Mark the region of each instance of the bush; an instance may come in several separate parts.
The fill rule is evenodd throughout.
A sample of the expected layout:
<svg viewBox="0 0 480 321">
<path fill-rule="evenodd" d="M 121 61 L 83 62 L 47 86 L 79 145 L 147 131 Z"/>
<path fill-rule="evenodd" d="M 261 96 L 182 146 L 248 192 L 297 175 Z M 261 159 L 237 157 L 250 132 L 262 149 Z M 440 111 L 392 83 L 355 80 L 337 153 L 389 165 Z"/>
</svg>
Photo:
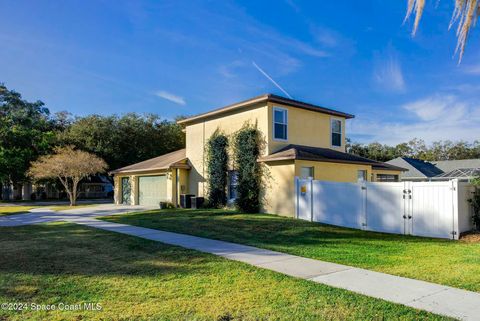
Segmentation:
<svg viewBox="0 0 480 321">
<path fill-rule="evenodd" d="M 226 205 L 227 197 L 226 191 L 227 185 L 228 154 L 228 138 L 217 129 L 207 142 L 207 160 L 208 190 L 208 200 L 207 202 L 210 207 L 222 207 Z"/>
<path fill-rule="evenodd" d="M 475 186 L 475 190 L 471 199 L 468 200 L 470 203 L 472 207 L 473 211 L 472 219 L 476 230 L 480 232 L 480 177 L 472 180 L 472 184 Z"/>
<path fill-rule="evenodd" d="M 261 134 L 256 127 L 247 124 L 234 135 L 234 150 L 235 168 L 238 172 L 238 179 L 236 204 L 239 210 L 249 213 L 259 212 L 261 205 L 261 189 L 262 173 L 260 164 L 257 161 L 260 155 L 261 145 Z"/>
</svg>

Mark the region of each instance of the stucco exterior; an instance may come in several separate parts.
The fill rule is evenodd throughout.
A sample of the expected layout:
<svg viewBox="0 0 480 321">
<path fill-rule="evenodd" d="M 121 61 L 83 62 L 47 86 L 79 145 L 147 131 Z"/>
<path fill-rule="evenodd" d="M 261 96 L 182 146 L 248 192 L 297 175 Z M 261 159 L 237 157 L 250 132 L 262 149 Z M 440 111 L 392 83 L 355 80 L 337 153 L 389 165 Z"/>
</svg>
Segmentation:
<svg viewBox="0 0 480 321">
<path fill-rule="evenodd" d="M 186 141 L 186 155 L 192 167 L 189 176 L 189 184 L 188 193 L 200 196 L 205 196 L 206 192 L 205 190 L 206 186 L 205 178 L 206 174 L 206 167 L 205 162 L 206 160 L 205 147 L 208 140 L 217 129 L 222 131 L 225 135 L 230 135 L 242 128 L 245 123 L 257 124 L 258 128 L 265 136 L 268 131 L 268 108 L 266 104 L 257 104 L 239 111 L 229 113 L 220 117 L 212 117 L 191 123 L 185 125 Z M 263 153 L 267 153 L 264 149 Z"/>
<path fill-rule="evenodd" d="M 169 168 L 163 171 L 135 173 L 124 172 L 115 174 L 115 202 L 121 202 L 121 178 L 126 175 L 130 177 L 132 182 L 132 204 L 138 204 L 138 176 L 163 174 L 167 175 L 167 189 L 168 197 L 174 205 L 179 204 L 179 194 L 191 194 L 202 197 L 207 196 L 206 169 L 206 153 L 205 148 L 208 140 L 217 129 L 229 137 L 248 123 L 256 126 L 261 133 L 265 142 L 261 155 L 268 158 L 293 144 L 336 151 L 332 153 L 345 155 L 345 120 L 355 116 L 348 114 L 317 106 L 272 95 L 265 95 L 179 121 L 184 128 L 186 136 L 186 146 L 182 162 L 171 163 L 182 168 Z M 294 178 L 301 175 L 302 167 L 314 167 L 314 179 L 341 182 L 358 182 L 358 170 L 366 171 L 366 180 L 375 180 L 376 174 L 383 173 L 398 175 L 399 171 L 372 169 L 372 165 L 339 159 L 334 161 L 295 159 L 277 159 L 261 162 L 264 170 L 263 185 L 263 212 L 273 213 L 288 216 L 294 216 L 295 196 Z M 274 139 L 274 108 L 280 108 L 287 111 L 287 140 Z M 341 133 L 340 146 L 332 146 L 331 125 L 333 119 L 341 121 Z M 178 150 L 177 155 L 181 156 L 182 152 Z M 137 168 L 133 165 L 126 168 Z M 234 170 L 231 163 L 229 169 Z"/>
</svg>

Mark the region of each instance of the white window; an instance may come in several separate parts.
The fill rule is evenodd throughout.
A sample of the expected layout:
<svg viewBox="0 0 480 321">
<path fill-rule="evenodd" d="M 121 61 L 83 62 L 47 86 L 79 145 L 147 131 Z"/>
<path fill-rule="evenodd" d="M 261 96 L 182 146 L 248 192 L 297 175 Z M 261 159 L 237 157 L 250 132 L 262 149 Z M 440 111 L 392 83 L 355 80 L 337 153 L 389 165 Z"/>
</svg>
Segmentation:
<svg viewBox="0 0 480 321">
<path fill-rule="evenodd" d="M 332 119 L 331 122 L 331 145 L 336 147 L 340 147 L 342 144 L 342 121 L 339 119 Z"/>
<path fill-rule="evenodd" d="M 301 167 L 301 178 L 314 178 L 314 167 Z"/>
<path fill-rule="evenodd" d="M 277 107 L 273 107 L 273 135 L 274 139 L 278 140 L 282 140 L 286 141 L 288 138 L 288 113 L 287 109 Z"/>
<path fill-rule="evenodd" d="M 357 180 L 360 182 L 366 181 L 367 179 L 367 171 L 365 170 L 358 170 L 357 173 Z"/>
<path fill-rule="evenodd" d="M 236 171 L 229 171 L 228 180 L 229 185 L 228 186 L 228 198 L 231 200 L 233 200 L 237 198 L 237 194 L 238 176 L 238 172 Z"/>
</svg>

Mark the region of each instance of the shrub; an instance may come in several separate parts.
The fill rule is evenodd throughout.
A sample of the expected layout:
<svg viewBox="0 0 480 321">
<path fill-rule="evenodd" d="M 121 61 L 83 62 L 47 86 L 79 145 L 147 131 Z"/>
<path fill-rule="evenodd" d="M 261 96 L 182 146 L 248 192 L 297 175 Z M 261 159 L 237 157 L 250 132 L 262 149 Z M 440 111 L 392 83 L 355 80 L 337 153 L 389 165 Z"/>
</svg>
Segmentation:
<svg viewBox="0 0 480 321">
<path fill-rule="evenodd" d="M 236 204 L 239 210 L 249 213 L 254 213 L 259 211 L 261 207 L 261 192 L 262 172 L 260 164 L 257 162 L 261 149 L 261 134 L 256 127 L 247 124 L 234 135 L 234 166 L 238 173 L 238 180 Z"/>
<path fill-rule="evenodd" d="M 212 207 L 221 207 L 226 205 L 227 197 L 226 193 L 227 183 L 228 155 L 228 138 L 217 129 L 207 142 L 207 160 L 208 190 L 207 194 L 208 196 L 208 205 Z"/>
<path fill-rule="evenodd" d="M 471 199 L 467 200 L 469 201 L 471 205 L 473 210 L 473 214 L 472 217 L 474 225 L 477 231 L 480 231 L 480 177 L 478 177 L 472 180 L 472 184 L 475 186 L 475 190 Z"/>
</svg>

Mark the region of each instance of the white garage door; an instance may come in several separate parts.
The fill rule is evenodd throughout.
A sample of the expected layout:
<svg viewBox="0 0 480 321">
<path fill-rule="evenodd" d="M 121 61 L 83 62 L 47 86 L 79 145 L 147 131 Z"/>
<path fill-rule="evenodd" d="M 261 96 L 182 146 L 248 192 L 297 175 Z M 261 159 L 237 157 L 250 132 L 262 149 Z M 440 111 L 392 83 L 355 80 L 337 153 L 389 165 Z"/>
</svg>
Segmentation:
<svg viewBox="0 0 480 321">
<path fill-rule="evenodd" d="M 165 174 L 160 176 L 143 176 L 139 177 L 139 189 L 138 187 L 139 195 L 139 204 L 149 206 L 159 206 L 159 202 L 167 200 L 167 184 Z"/>
</svg>

